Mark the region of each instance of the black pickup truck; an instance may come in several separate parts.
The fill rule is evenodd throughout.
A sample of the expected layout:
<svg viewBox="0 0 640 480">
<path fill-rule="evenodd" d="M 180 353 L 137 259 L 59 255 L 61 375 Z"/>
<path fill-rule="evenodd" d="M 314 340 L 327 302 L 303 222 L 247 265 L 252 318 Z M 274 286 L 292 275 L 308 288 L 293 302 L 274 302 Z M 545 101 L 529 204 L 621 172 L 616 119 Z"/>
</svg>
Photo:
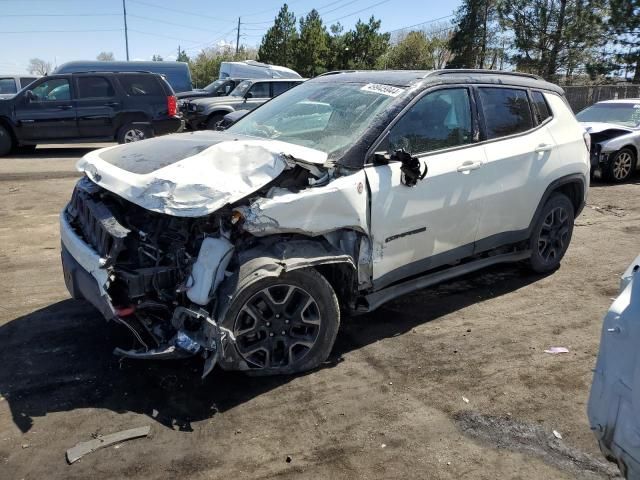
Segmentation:
<svg viewBox="0 0 640 480">
<path fill-rule="evenodd" d="M 8 153 L 14 148 L 30 149 L 41 143 L 112 142 L 126 143 L 178 131 L 182 128 L 183 122 L 178 111 L 177 100 L 171 87 L 161 75 L 145 72 L 85 72 L 87 73 L 57 74 L 40 78 L 13 96 L 0 100 L 0 156 Z"/>
</svg>

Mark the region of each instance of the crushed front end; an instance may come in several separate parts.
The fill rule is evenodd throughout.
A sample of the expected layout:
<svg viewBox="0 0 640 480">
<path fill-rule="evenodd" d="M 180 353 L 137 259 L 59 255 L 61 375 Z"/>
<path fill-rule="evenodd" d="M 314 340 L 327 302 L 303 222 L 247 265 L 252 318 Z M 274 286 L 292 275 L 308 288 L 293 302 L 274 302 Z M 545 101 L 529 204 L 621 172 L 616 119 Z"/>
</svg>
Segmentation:
<svg viewBox="0 0 640 480">
<path fill-rule="evenodd" d="M 107 318 L 124 324 L 138 341 L 140 348 L 133 350 L 116 349 L 115 353 L 129 358 L 178 358 L 199 354 L 207 359 L 205 374 L 212 369 L 221 350 L 233 337 L 231 333 L 218 325 L 212 317 L 213 293 L 221 281 L 234 250 L 231 235 L 231 212 L 223 209 L 213 214 L 196 218 L 172 216 L 147 210 L 104 189 L 85 177 L 77 183 L 71 200 L 60 216 L 63 267 L 66 286 L 73 297 L 87 299 Z"/>
</svg>

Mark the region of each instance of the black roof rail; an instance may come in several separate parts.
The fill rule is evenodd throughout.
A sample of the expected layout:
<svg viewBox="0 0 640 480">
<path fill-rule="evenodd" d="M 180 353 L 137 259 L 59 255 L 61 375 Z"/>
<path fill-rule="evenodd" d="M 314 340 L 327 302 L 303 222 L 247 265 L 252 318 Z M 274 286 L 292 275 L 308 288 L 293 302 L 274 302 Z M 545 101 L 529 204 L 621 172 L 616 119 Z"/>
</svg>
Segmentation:
<svg viewBox="0 0 640 480">
<path fill-rule="evenodd" d="M 333 75 L 344 73 L 353 73 L 358 71 L 356 70 L 351 69 L 349 70 L 339 70 L 326 72 L 319 75 L 317 75 L 317 77 Z"/>
<path fill-rule="evenodd" d="M 493 75 L 504 75 L 521 77 L 534 79 L 539 80 L 544 80 L 543 78 L 537 75 L 528 73 L 507 71 L 498 70 L 478 69 L 446 69 L 444 70 L 437 70 L 429 73 L 427 76 L 436 76 L 452 74 L 479 74 L 484 75 L 488 74 Z"/>
<path fill-rule="evenodd" d="M 116 70 L 85 70 L 81 71 L 76 71 L 68 73 L 60 73 L 59 75 L 71 74 L 72 75 L 76 74 L 93 73 L 141 73 L 156 74 L 155 72 L 140 70 L 126 70 L 122 71 Z"/>
</svg>

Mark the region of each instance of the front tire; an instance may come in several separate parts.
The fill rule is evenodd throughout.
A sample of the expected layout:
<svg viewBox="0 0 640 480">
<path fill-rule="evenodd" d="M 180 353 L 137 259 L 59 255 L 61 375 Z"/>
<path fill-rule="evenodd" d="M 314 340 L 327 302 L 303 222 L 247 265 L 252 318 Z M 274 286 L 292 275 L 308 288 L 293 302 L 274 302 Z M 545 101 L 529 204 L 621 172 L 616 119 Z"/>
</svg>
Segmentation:
<svg viewBox="0 0 640 480">
<path fill-rule="evenodd" d="M 573 204 L 566 195 L 559 193 L 553 193 L 545 204 L 533 230 L 529 246 L 532 252 L 530 259 L 530 266 L 536 273 L 545 273 L 555 270 L 559 265 L 566 252 L 571 240 L 573 230 L 575 213 Z"/>
<path fill-rule="evenodd" d="M 0 157 L 9 154 L 12 149 L 13 145 L 13 140 L 9 131 L 4 127 L 0 124 Z"/>
<path fill-rule="evenodd" d="M 119 129 L 117 136 L 117 140 L 119 144 L 131 143 L 149 138 L 153 136 L 149 128 L 148 127 L 135 125 L 130 123 L 123 126 Z"/>
<path fill-rule="evenodd" d="M 607 179 L 614 183 L 621 183 L 627 181 L 632 175 L 635 168 L 637 159 L 634 151 L 629 148 L 622 148 L 613 155 L 608 164 L 606 170 L 606 175 Z"/>
<path fill-rule="evenodd" d="M 340 310 L 335 292 L 324 276 L 311 268 L 285 272 L 281 276 L 263 278 L 240 288 L 233 295 L 233 300 L 223 321 L 223 326 L 233 331 L 236 339 L 235 348 L 238 357 L 248 368 L 250 373 L 261 375 L 293 374 L 310 370 L 318 366 L 327 359 L 333 347 L 340 323 Z"/>
</svg>

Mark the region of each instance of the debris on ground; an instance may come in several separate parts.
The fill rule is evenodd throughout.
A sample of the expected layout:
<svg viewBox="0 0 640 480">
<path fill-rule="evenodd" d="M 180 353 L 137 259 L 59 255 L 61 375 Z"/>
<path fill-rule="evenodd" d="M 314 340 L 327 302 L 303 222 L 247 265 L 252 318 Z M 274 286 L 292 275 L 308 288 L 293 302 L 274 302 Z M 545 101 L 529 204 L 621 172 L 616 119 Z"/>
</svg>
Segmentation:
<svg viewBox="0 0 640 480">
<path fill-rule="evenodd" d="M 287 455 L 286 459 L 286 463 L 291 463 L 292 461 L 292 457 L 288 455 Z"/>
<path fill-rule="evenodd" d="M 469 399 L 463 396 L 462 395 L 462 399 L 465 403 L 469 403 Z"/>
<path fill-rule="evenodd" d="M 556 430 L 552 430 L 554 431 L 552 432 L 554 436 L 558 439 L 562 439 L 562 435 Z"/>
<path fill-rule="evenodd" d="M 546 353 L 553 354 L 569 353 L 569 349 L 565 347 L 551 347 L 548 349 L 543 351 Z"/>
<path fill-rule="evenodd" d="M 73 447 L 67 450 L 66 454 L 67 462 L 71 464 L 88 454 L 102 448 L 129 440 L 148 436 L 151 430 L 151 426 L 145 426 L 143 427 L 135 428 L 103 436 L 99 436 L 92 440 L 78 443 Z"/>
</svg>

